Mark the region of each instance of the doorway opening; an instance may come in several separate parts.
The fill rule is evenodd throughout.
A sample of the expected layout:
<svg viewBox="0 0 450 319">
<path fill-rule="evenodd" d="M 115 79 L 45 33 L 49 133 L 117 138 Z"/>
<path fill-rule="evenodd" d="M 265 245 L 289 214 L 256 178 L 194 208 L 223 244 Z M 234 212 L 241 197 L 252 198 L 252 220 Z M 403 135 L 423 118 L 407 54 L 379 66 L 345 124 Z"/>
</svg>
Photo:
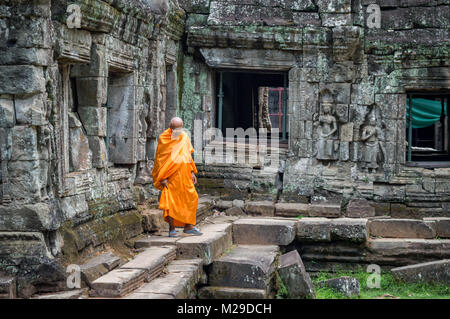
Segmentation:
<svg viewBox="0 0 450 319">
<path fill-rule="evenodd" d="M 283 147 L 287 148 L 289 134 L 288 107 L 288 76 L 287 72 L 258 71 L 253 70 L 216 70 L 216 103 L 217 107 L 216 126 L 222 133 L 226 137 L 226 128 L 232 128 L 234 129 L 241 128 L 245 131 L 249 128 L 255 128 L 258 133 L 261 128 L 266 128 L 269 140 L 271 136 L 271 130 L 275 128 L 279 130 L 279 147 Z"/>
</svg>

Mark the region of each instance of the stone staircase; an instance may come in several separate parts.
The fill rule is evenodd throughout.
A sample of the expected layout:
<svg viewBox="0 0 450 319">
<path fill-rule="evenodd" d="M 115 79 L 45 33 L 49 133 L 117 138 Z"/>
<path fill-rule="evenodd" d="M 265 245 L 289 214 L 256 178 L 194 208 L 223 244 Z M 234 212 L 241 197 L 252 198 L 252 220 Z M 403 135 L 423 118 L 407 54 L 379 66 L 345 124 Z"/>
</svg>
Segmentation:
<svg viewBox="0 0 450 319">
<path fill-rule="evenodd" d="M 162 232 L 156 232 L 134 241 L 134 247 L 139 253 L 130 261 L 123 264 L 112 258 L 95 257 L 100 267 L 89 268 L 102 271 L 91 271 L 89 298 L 161 299 L 196 298 L 204 299 L 219 298 L 274 298 L 278 288 L 276 274 L 280 261 L 280 255 L 293 250 L 298 251 L 308 272 L 329 271 L 345 268 L 350 269 L 375 263 L 388 268 L 441 259 L 450 258 L 450 241 L 448 233 L 448 219 L 443 218 L 426 220 L 401 220 L 376 216 L 367 218 L 285 217 L 280 216 L 304 215 L 326 209 L 326 205 L 310 210 L 311 204 L 290 203 L 274 204 L 264 202 L 246 202 L 243 207 L 245 214 L 238 216 L 227 216 L 208 213 L 200 225 L 203 236 L 183 236 L 170 238 Z M 231 206 L 221 201 L 220 205 Z"/>
</svg>

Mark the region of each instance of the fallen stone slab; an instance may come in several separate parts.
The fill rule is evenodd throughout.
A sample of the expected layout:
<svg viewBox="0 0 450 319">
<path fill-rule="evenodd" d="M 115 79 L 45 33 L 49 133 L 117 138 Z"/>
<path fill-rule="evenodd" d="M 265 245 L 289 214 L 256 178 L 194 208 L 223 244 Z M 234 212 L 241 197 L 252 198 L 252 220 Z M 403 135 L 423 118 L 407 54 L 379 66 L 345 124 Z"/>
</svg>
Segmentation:
<svg viewBox="0 0 450 319">
<path fill-rule="evenodd" d="M 393 276 L 396 280 L 404 282 L 412 283 L 416 283 L 425 282 L 432 283 L 445 284 L 450 285 L 450 259 L 444 259 L 446 260 L 435 261 L 423 263 L 401 267 L 393 268 L 391 270 Z"/>
<path fill-rule="evenodd" d="M 319 287 L 327 287 L 335 290 L 349 297 L 358 296 L 360 295 L 360 283 L 356 278 L 344 276 L 344 277 L 335 278 L 323 281 L 318 282 L 317 285 Z"/>
<path fill-rule="evenodd" d="M 235 287 L 226 287 L 206 286 L 208 287 L 203 287 L 198 290 L 198 295 L 197 295 L 199 299 L 259 299 L 268 299 L 269 297 L 266 290 L 264 289 L 237 288 Z"/>
<path fill-rule="evenodd" d="M 108 272 L 119 266 L 122 261 L 121 257 L 118 257 L 111 252 L 108 252 L 94 257 L 90 259 L 80 266 L 81 275 L 81 279 L 83 280 L 86 285 L 92 288 L 92 282 L 94 281 Z"/>
<path fill-rule="evenodd" d="M 371 206 L 367 200 L 365 199 L 352 199 L 354 200 L 350 200 L 347 206 L 345 216 L 351 218 L 365 218 L 372 217 L 376 216 L 375 207 Z"/>
<path fill-rule="evenodd" d="M 231 246 L 232 238 L 230 234 L 226 232 L 205 232 L 200 236 L 191 236 L 182 238 L 176 242 L 177 254 L 177 259 L 193 259 L 200 258 L 204 260 L 205 265 L 211 264 L 213 260 L 222 254 L 227 249 Z"/>
<path fill-rule="evenodd" d="M 233 241 L 235 244 L 252 245 L 288 245 L 295 239 L 296 231 L 296 221 L 289 220 L 275 219 L 251 218 L 247 218 L 245 219 L 239 219 L 233 223 Z"/>
<path fill-rule="evenodd" d="M 288 217 L 309 216 L 309 204 L 299 203 L 276 203 L 275 206 L 275 215 L 277 216 Z"/>
<path fill-rule="evenodd" d="M 301 258 L 296 249 L 280 256 L 280 265 L 278 269 L 279 274 L 281 279 L 287 290 L 290 298 L 296 299 L 301 298 L 305 298 L 309 299 L 315 297 L 315 292 L 313 284 L 309 275 L 306 270 L 304 266 Z"/>
<path fill-rule="evenodd" d="M 14 277 L 0 277 L 0 299 L 14 299 L 18 296 L 17 295 L 16 281 Z"/>
<path fill-rule="evenodd" d="M 142 285 L 147 277 L 146 271 L 139 269 L 124 269 L 120 268 L 114 270 L 99 278 L 95 280 L 92 284 L 92 290 L 90 291 L 90 295 L 96 297 L 118 297 L 123 296 L 138 288 L 138 287 Z"/>
<path fill-rule="evenodd" d="M 435 224 L 436 236 L 440 238 L 450 238 L 450 218 L 446 217 L 430 217 L 428 218 L 423 218 L 424 221 L 430 222 L 434 222 Z"/>
<path fill-rule="evenodd" d="M 393 238 L 416 238 L 431 239 L 436 237 L 436 232 L 434 226 L 434 222 L 411 219 L 394 219 L 390 218 L 388 219 L 373 219 L 368 222 L 368 228 L 370 236 L 376 237 Z"/>
<path fill-rule="evenodd" d="M 245 203 L 244 209 L 246 214 L 251 214 L 263 216 L 274 216 L 275 208 L 275 206 L 273 202 L 269 201 L 249 201 Z"/>
<path fill-rule="evenodd" d="M 322 242 L 341 241 L 360 242 L 364 242 L 368 239 L 367 232 L 367 219 L 335 218 L 337 219 L 317 218 L 302 218 L 297 223 L 297 234 L 296 239 L 299 241 L 313 241 Z"/>
<path fill-rule="evenodd" d="M 212 264 L 209 273 L 209 282 L 210 286 L 218 286 L 243 288 L 266 289 L 270 290 L 274 283 L 274 275 L 276 268 L 279 250 L 279 247 L 274 245 L 239 245 L 216 260 Z"/>
<path fill-rule="evenodd" d="M 138 249 L 153 247 L 168 246 L 174 246 L 176 243 L 180 238 L 181 237 L 175 237 L 161 236 L 153 235 L 147 238 L 141 239 L 135 241 L 135 248 Z"/>
<path fill-rule="evenodd" d="M 135 269 L 142 270 L 146 272 L 146 282 L 149 282 L 160 275 L 167 264 L 176 257 L 176 250 L 174 246 L 163 246 L 159 247 L 151 247 L 147 249 L 143 252 L 139 254 L 132 260 L 122 266 L 121 269 Z"/>
<path fill-rule="evenodd" d="M 83 296 L 84 293 L 86 293 L 86 289 L 77 289 L 73 290 L 67 291 L 62 292 L 49 294 L 41 295 L 31 298 L 34 299 L 78 299 Z"/>
</svg>

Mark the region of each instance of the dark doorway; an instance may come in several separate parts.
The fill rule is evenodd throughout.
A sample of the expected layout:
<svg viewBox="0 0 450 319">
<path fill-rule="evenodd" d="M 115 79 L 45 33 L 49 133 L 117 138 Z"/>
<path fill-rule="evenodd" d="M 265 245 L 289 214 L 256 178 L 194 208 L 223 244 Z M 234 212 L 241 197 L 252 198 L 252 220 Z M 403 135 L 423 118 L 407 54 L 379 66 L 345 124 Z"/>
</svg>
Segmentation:
<svg viewBox="0 0 450 319">
<path fill-rule="evenodd" d="M 280 132 L 280 142 L 283 142 L 283 127 L 285 131 L 284 140 L 287 144 L 288 130 L 287 107 L 288 103 L 288 85 L 286 72 L 259 72 L 251 70 L 247 71 L 228 71 L 217 70 L 216 85 L 217 90 L 216 99 L 217 110 L 216 125 L 225 136 L 227 128 L 242 128 L 245 130 L 253 126 L 257 130 L 261 127 L 260 110 L 261 92 L 261 88 L 267 88 L 266 93 L 267 112 L 266 116 L 271 122 L 270 126 L 274 128 L 278 128 Z M 220 103 L 223 107 L 220 115 Z"/>
</svg>

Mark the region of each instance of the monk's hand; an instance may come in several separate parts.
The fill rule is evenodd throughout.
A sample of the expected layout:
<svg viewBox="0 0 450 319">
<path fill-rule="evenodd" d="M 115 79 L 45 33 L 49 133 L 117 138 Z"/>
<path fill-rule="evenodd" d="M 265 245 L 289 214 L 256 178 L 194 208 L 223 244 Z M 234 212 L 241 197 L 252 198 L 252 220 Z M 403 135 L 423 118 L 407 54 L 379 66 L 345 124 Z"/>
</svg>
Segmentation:
<svg viewBox="0 0 450 319">
<path fill-rule="evenodd" d="M 192 179 L 194 186 L 197 182 L 197 178 L 195 174 L 194 173 L 193 171 L 192 173 Z"/>
<path fill-rule="evenodd" d="M 161 185 L 162 183 L 163 187 L 167 188 L 168 186 L 167 187 L 168 183 L 168 179 L 165 179 L 161 180 Z"/>
</svg>

